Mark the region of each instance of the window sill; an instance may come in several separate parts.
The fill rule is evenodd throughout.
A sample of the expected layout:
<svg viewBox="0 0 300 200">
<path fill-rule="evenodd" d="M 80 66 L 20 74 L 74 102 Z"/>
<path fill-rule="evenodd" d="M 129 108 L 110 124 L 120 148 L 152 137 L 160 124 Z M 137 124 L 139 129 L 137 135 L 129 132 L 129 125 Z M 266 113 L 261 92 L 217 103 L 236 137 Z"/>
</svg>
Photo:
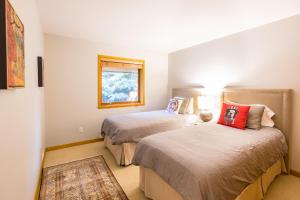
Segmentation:
<svg viewBox="0 0 300 200">
<path fill-rule="evenodd" d="M 136 102 L 134 103 L 128 103 L 112 104 L 100 104 L 98 107 L 98 109 L 105 109 L 114 108 L 129 107 L 144 106 L 145 104 L 146 103 Z"/>
</svg>

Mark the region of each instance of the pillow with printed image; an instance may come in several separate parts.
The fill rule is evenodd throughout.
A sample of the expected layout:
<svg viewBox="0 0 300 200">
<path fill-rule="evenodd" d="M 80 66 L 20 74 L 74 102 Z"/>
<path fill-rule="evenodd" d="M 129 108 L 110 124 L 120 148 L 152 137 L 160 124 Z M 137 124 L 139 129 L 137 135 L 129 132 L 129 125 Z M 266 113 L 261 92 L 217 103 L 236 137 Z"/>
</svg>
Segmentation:
<svg viewBox="0 0 300 200">
<path fill-rule="evenodd" d="M 171 98 L 169 101 L 166 111 L 170 113 L 174 113 L 178 114 L 182 103 L 183 103 L 183 100 L 181 99 L 175 98 Z"/>
<path fill-rule="evenodd" d="M 250 106 L 245 106 L 230 104 L 223 103 L 222 109 L 219 120 L 218 119 L 218 124 L 222 124 L 223 125 L 232 127 L 240 129 L 245 129 L 247 121 L 248 115 L 250 108 Z"/>
</svg>

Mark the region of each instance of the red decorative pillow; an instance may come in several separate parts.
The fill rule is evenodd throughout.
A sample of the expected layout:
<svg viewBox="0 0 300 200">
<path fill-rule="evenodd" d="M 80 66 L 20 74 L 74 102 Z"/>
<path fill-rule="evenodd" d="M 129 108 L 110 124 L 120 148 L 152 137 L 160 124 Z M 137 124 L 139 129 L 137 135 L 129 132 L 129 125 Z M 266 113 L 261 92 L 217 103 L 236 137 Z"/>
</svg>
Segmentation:
<svg viewBox="0 0 300 200">
<path fill-rule="evenodd" d="M 224 125 L 241 129 L 245 129 L 247 121 L 248 113 L 250 109 L 250 106 L 245 106 L 230 104 L 223 103 L 222 110 L 220 117 L 218 121 L 218 124 L 220 124 Z"/>
</svg>

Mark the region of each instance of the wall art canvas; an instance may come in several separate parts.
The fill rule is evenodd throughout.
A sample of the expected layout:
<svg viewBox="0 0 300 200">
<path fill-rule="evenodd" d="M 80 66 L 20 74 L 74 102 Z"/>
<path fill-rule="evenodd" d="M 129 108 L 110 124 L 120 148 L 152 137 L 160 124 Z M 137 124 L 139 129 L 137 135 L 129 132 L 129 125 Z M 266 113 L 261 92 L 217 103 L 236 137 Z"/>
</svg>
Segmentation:
<svg viewBox="0 0 300 200">
<path fill-rule="evenodd" d="M 25 75 L 24 40 L 24 26 L 11 4 L 6 0 L 0 0 L 1 4 L 0 8 L 1 8 L 0 20 L 1 32 L 0 34 L 1 38 L 0 44 L 2 49 L 0 52 L 1 71 L 0 89 L 23 87 L 25 86 Z"/>
</svg>

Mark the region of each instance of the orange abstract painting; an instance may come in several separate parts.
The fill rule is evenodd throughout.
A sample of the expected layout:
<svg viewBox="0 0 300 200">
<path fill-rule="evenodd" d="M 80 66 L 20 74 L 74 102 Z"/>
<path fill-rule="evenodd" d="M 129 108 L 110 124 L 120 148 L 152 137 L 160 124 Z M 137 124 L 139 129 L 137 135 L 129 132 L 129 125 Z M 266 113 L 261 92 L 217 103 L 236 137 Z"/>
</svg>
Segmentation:
<svg viewBox="0 0 300 200">
<path fill-rule="evenodd" d="M 24 27 L 21 21 L 13 8 L 10 3 L 6 0 L 6 40 L 7 72 L 7 87 L 25 87 L 25 74 L 24 43 Z"/>
</svg>

